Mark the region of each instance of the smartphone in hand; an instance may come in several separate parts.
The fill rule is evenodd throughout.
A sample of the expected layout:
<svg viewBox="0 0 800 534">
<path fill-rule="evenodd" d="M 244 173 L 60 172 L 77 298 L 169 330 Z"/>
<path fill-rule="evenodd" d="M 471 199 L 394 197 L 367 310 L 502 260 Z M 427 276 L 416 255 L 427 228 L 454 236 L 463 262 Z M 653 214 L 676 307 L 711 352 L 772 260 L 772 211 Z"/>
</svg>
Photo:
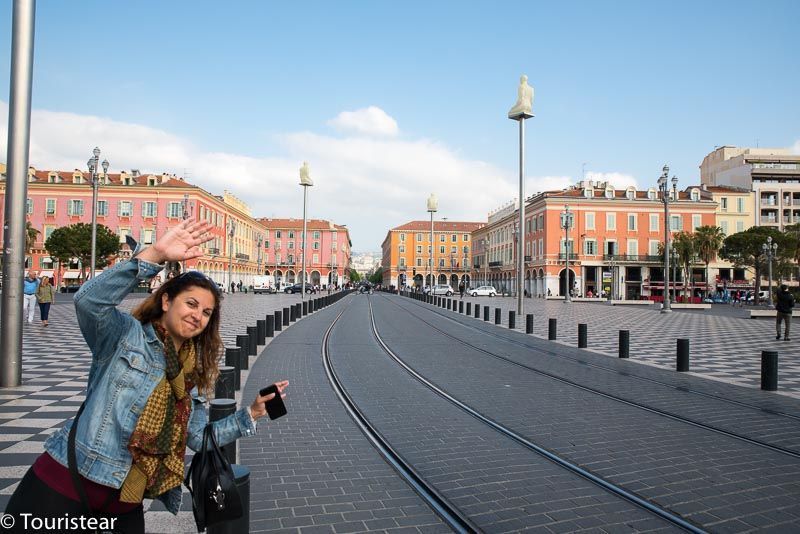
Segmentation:
<svg viewBox="0 0 800 534">
<path fill-rule="evenodd" d="M 281 396 L 280 392 L 275 384 L 273 384 L 260 390 L 258 395 L 263 396 L 273 393 L 275 394 L 273 399 L 265 403 L 265 407 L 268 415 L 271 420 L 274 420 L 287 414 L 286 408 Z"/>
</svg>

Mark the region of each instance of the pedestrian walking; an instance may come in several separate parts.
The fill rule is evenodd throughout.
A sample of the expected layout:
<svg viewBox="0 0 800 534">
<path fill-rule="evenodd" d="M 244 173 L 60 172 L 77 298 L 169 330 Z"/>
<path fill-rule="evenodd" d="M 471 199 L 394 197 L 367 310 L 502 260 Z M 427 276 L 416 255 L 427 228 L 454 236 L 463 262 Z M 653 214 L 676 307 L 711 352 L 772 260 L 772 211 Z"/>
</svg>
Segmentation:
<svg viewBox="0 0 800 534">
<path fill-rule="evenodd" d="M 30 270 L 24 280 L 24 285 L 23 290 L 24 294 L 23 307 L 23 317 L 27 316 L 27 322 L 32 325 L 34 314 L 34 310 L 36 302 L 36 292 L 40 284 L 40 281 L 37 276 L 38 273 L 34 270 Z"/>
<path fill-rule="evenodd" d="M 790 341 L 790 328 L 793 309 L 795 302 L 794 296 L 790 293 L 786 284 L 782 284 L 779 289 L 777 296 L 776 309 L 776 340 L 781 339 L 781 323 L 785 322 L 784 336 L 783 337 L 784 341 Z"/>
<path fill-rule="evenodd" d="M 161 280 L 159 276 L 154 276 L 149 285 L 149 292 L 152 293 L 156 291 L 161 285 L 162 284 Z"/>
<path fill-rule="evenodd" d="M 164 283 L 129 315 L 116 307 L 141 280 L 146 282 L 163 268 L 164 262 L 189 260 L 202 255 L 199 245 L 212 239 L 210 223 L 186 220 L 166 232 L 156 243 L 142 251 L 137 247 L 131 259 L 120 263 L 84 284 L 74 298 L 80 329 L 93 355 L 86 399 L 75 417 L 47 439 L 41 454 L 16 488 L 4 512 L 18 519 L 25 514 L 49 521 L 93 515 L 99 522 L 99 530 L 140 534 L 144 532 L 143 499 L 160 499 L 174 515 L 180 510 L 185 448 L 201 449 L 207 418 L 204 396 L 213 393 L 222 343 L 219 332 L 221 297 L 216 285 L 199 271 L 188 271 Z M 219 446 L 256 433 L 256 421 L 267 414 L 264 404 L 276 396 L 256 395 L 251 405 L 211 424 Z M 275 383 L 282 398 L 289 382 Z"/>
<path fill-rule="evenodd" d="M 42 277 L 41 282 L 35 294 L 40 310 L 40 318 L 43 326 L 48 326 L 49 312 L 51 304 L 54 302 L 55 296 L 55 288 L 51 285 L 49 276 Z"/>
<path fill-rule="evenodd" d="M 236 291 L 236 286 L 235 282 L 231 281 L 230 286 L 231 289 L 231 293 L 235 293 Z"/>
<path fill-rule="evenodd" d="M 463 299 L 466 287 L 464 282 L 461 282 L 458 287 L 460 298 Z"/>
</svg>

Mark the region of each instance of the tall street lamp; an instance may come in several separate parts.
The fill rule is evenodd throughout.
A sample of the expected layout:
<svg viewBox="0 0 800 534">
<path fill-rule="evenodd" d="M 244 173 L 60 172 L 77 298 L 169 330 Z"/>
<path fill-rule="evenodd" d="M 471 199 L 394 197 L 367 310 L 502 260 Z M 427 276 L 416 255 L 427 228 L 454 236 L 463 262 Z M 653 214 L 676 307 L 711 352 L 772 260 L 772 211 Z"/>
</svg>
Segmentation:
<svg viewBox="0 0 800 534">
<path fill-rule="evenodd" d="M 262 274 L 261 270 L 262 252 L 261 250 L 263 241 L 263 235 L 258 233 L 257 248 L 257 274 L 260 275 Z"/>
<path fill-rule="evenodd" d="M 488 266 L 489 258 L 488 243 L 488 239 L 483 239 L 484 259 L 484 281 L 483 285 L 489 285 L 488 278 Z"/>
<path fill-rule="evenodd" d="M 184 221 L 188 219 L 190 215 L 189 210 L 189 197 L 188 193 L 184 193 L 183 197 L 182 208 L 183 212 L 182 213 L 182 218 Z M 181 265 L 181 271 L 182 273 L 186 271 L 186 262 L 182 260 Z"/>
<path fill-rule="evenodd" d="M 302 271 L 301 276 L 302 280 L 301 293 L 301 300 L 305 300 L 306 270 L 306 255 L 307 241 L 306 237 L 307 229 L 307 195 L 308 187 L 313 186 L 313 180 L 310 178 L 308 162 L 304 162 L 302 167 L 300 169 L 300 180 L 299 184 L 303 187 L 304 194 L 303 209 L 303 222 L 302 251 Z"/>
<path fill-rule="evenodd" d="M 430 294 L 433 295 L 433 289 L 435 285 L 433 282 L 434 250 L 434 223 L 433 221 L 434 213 L 438 211 L 438 199 L 432 192 L 427 201 L 427 210 L 430 214 L 431 225 L 430 228 L 430 252 L 428 261 L 430 266 Z"/>
<path fill-rule="evenodd" d="M 91 235 L 91 263 L 88 278 L 93 278 L 96 264 L 96 239 L 98 194 L 99 184 L 98 175 L 99 167 L 98 163 L 101 150 L 96 146 L 93 151 L 93 156 L 88 160 L 87 165 L 91 175 L 92 183 L 92 212 Z M 105 159 L 102 163 L 103 171 L 106 178 L 109 165 L 109 161 Z"/>
<path fill-rule="evenodd" d="M 570 269 L 569 256 L 570 246 L 568 237 L 569 229 L 573 226 L 574 214 L 569 211 L 569 206 L 566 204 L 564 210 L 561 214 L 561 227 L 565 232 L 564 252 L 565 256 L 565 296 L 564 303 L 571 303 L 571 293 L 572 285 L 570 279 Z"/>
<path fill-rule="evenodd" d="M 235 233 L 236 227 L 236 222 L 233 218 L 229 218 L 228 223 L 228 237 L 229 255 L 228 278 L 228 288 L 231 288 L 233 283 L 232 276 L 232 267 L 233 245 L 233 237 Z"/>
<path fill-rule="evenodd" d="M 524 193 L 524 166 L 525 120 L 533 117 L 532 108 L 534 93 L 533 87 L 527 84 L 527 75 L 522 75 L 518 89 L 518 99 L 507 115 L 509 119 L 519 121 L 519 221 L 520 236 L 517 247 L 517 313 L 518 317 L 523 317 L 523 294 L 522 290 L 524 262 L 524 224 L 525 216 Z"/>
<path fill-rule="evenodd" d="M 772 236 L 767 236 L 767 243 L 762 243 L 762 251 L 766 254 L 768 261 L 768 275 L 769 279 L 768 292 L 768 306 L 773 307 L 772 282 L 772 261 L 773 257 L 777 252 L 778 247 L 777 243 L 773 243 Z M 759 291 L 757 287 L 755 291 Z"/>
<path fill-rule="evenodd" d="M 662 174 L 658 180 L 658 186 L 661 193 L 661 199 L 664 206 L 664 237 L 665 241 L 664 252 L 664 277 L 665 281 L 664 292 L 664 302 L 661 313 L 669 313 L 672 311 L 670 303 L 669 289 L 669 262 L 670 256 L 669 203 L 677 200 L 677 186 L 678 180 L 676 176 L 672 176 L 672 200 L 670 200 L 668 181 L 669 167 L 665 164 L 662 170 Z"/>
</svg>

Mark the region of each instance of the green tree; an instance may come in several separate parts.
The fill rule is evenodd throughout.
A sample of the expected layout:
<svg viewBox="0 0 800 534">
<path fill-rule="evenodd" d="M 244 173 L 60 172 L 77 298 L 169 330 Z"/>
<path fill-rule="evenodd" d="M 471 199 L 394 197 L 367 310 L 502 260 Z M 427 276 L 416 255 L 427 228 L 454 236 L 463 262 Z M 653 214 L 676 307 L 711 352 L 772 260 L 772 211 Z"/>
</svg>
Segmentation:
<svg viewBox="0 0 800 534">
<path fill-rule="evenodd" d="M 41 232 L 32 226 L 31 221 L 26 221 L 25 230 L 25 241 L 26 253 L 31 253 L 32 250 L 38 236 Z"/>
<path fill-rule="evenodd" d="M 695 259 L 697 254 L 693 234 L 685 231 L 681 231 L 672 236 L 672 246 L 676 253 L 678 263 L 682 269 L 684 277 L 684 297 L 688 298 L 690 289 L 689 285 L 691 281 L 691 266 Z"/>
<path fill-rule="evenodd" d="M 762 249 L 762 245 L 767 242 L 767 237 L 771 237 L 778 246 L 777 255 L 773 260 L 773 266 L 777 265 L 779 271 L 781 263 L 788 259 L 793 259 L 795 252 L 792 246 L 792 237 L 779 231 L 778 229 L 760 226 L 756 226 L 742 232 L 730 235 L 724 241 L 719 256 L 731 262 L 738 268 L 747 268 L 755 274 L 755 303 L 759 302 L 758 292 L 760 288 L 762 275 L 768 270 L 768 260 Z"/>
<path fill-rule="evenodd" d="M 85 269 L 91 262 L 91 225 L 86 223 L 77 223 L 72 225 L 55 229 L 45 243 L 45 247 L 51 257 L 56 258 L 61 265 L 68 264 L 71 259 L 76 258 L 81 262 L 81 279 L 85 278 Z M 119 236 L 103 225 L 98 224 L 96 236 L 96 262 L 95 269 L 105 267 L 109 262 L 109 258 L 118 254 L 120 249 Z"/>
<path fill-rule="evenodd" d="M 351 282 L 356 283 L 360 281 L 361 281 L 361 275 L 354 269 L 350 269 L 349 272 L 349 278 Z"/>
<path fill-rule="evenodd" d="M 382 267 L 378 267 L 378 268 L 374 273 L 369 276 L 369 281 L 373 284 L 382 284 L 383 278 L 383 269 Z"/>
<path fill-rule="evenodd" d="M 717 226 L 701 226 L 695 229 L 694 236 L 694 243 L 697 254 L 701 260 L 705 263 L 706 277 L 706 283 L 710 284 L 709 264 L 718 253 L 724 240 L 725 236 L 721 228 Z"/>
</svg>

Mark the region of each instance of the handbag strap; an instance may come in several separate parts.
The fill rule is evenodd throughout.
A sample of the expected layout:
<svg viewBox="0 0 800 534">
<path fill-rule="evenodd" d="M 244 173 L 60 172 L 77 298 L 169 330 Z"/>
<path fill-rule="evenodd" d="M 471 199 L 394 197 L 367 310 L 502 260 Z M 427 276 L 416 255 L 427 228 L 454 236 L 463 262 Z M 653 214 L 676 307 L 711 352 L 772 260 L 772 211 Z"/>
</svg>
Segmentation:
<svg viewBox="0 0 800 534">
<path fill-rule="evenodd" d="M 95 515 L 91 507 L 83 484 L 77 468 L 76 449 L 75 444 L 78 422 L 78 420 L 85 407 L 86 401 L 84 401 L 73 419 L 73 423 L 70 429 L 68 439 L 68 449 L 67 453 L 68 461 L 68 467 L 74 487 L 79 497 L 81 502 L 91 516 Z M 114 493 L 110 492 L 100 511 L 105 511 L 114 498 Z"/>
</svg>

